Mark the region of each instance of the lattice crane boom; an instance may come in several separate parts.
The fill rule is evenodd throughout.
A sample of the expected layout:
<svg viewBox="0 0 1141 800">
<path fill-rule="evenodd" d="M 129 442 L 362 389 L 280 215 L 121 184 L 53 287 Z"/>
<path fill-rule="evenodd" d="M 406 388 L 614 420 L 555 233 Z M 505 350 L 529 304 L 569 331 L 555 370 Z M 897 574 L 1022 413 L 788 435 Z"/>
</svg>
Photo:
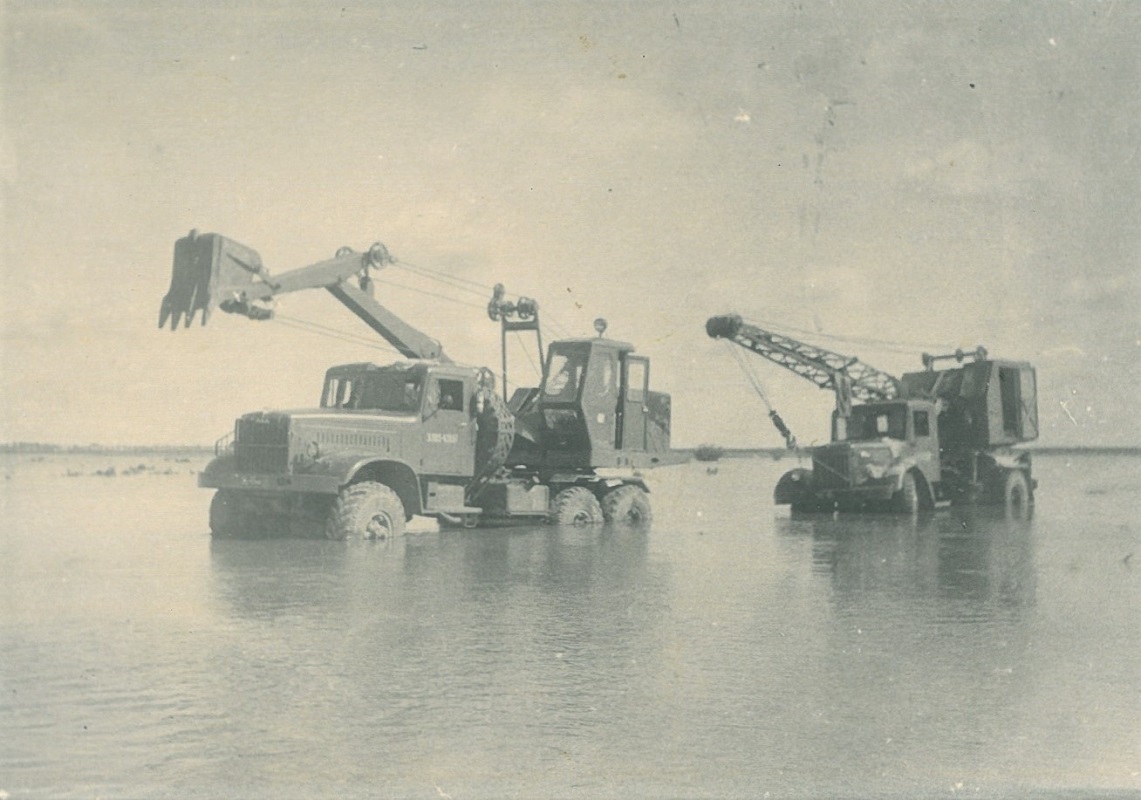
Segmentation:
<svg viewBox="0 0 1141 800">
<path fill-rule="evenodd" d="M 724 339 L 761 356 L 797 374 L 824 389 L 830 389 L 835 393 L 837 408 L 843 416 L 850 412 L 853 399 L 862 402 L 893 399 L 900 396 L 900 383 L 898 379 L 851 356 L 844 355 L 767 330 L 744 320 L 739 315 L 723 315 L 710 318 L 705 325 L 709 337 Z"/>
</svg>

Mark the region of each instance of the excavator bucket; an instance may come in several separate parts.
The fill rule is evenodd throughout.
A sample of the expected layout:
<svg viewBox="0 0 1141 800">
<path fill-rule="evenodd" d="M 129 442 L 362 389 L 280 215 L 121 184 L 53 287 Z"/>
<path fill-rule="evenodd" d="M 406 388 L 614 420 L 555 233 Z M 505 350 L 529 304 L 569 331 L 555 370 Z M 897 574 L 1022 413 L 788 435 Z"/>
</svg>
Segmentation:
<svg viewBox="0 0 1141 800">
<path fill-rule="evenodd" d="M 249 296 L 254 294 L 255 278 L 262 278 L 257 283 L 263 285 L 266 274 L 259 255 L 256 251 L 218 234 L 200 234 L 193 230 L 175 243 L 171 283 L 160 309 L 159 328 L 164 327 L 169 318 L 171 330 L 175 330 L 184 319 L 184 327 L 189 327 L 198 311 L 202 312 L 202 325 L 206 324 L 210 314 L 218 305 L 230 302 L 244 303 Z"/>
</svg>

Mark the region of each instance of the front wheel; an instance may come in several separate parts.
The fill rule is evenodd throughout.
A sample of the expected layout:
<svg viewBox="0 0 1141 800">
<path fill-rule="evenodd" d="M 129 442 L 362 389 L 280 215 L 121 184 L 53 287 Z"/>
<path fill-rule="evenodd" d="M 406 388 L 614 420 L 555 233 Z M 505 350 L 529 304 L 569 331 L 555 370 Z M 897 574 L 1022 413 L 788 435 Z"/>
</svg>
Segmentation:
<svg viewBox="0 0 1141 800">
<path fill-rule="evenodd" d="M 913 472 L 909 471 L 903 475 L 901 488 L 895 494 L 892 500 L 893 510 L 902 514 L 917 515 L 920 510 L 920 498 L 918 486 Z"/>
<path fill-rule="evenodd" d="M 652 519 L 650 502 L 646 492 L 637 485 L 625 485 L 612 490 L 604 496 L 601 505 L 602 514 L 606 521 L 622 524 L 638 524 L 648 522 Z"/>
<path fill-rule="evenodd" d="M 1005 477 L 1003 491 L 1004 509 L 1007 516 L 1012 519 L 1028 519 L 1030 513 L 1031 495 L 1028 481 L 1024 472 L 1020 470 L 1009 470 Z"/>
<path fill-rule="evenodd" d="M 234 538 L 244 533 L 244 517 L 242 510 L 240 498 L 234 492 L 224 489 L 216 491 L 211 502 L 209 514 L 209 521 L 211 533 L 214 538 Z"/>
<path fill-rule="evenodd" d="M 363 481 L 344 488 L 333 505 L 326 523 L 326 537 L 340 541 L 347 538 L 378 539 L 394 538 L 404 533 L 406 520 L 404 507 L 398 495 L 390 487 L 375 481 Z"/>
<path fill-rule="evenodd" d="M 585 526 L 599 524 L 604 521 L 603 511 L 598 500 L 590 490 L 584 487 L 578 486 L 565 489 L 558 493 L 553 500 L 548 520 L 556 525 L 579 526 Z"/>
</svg>

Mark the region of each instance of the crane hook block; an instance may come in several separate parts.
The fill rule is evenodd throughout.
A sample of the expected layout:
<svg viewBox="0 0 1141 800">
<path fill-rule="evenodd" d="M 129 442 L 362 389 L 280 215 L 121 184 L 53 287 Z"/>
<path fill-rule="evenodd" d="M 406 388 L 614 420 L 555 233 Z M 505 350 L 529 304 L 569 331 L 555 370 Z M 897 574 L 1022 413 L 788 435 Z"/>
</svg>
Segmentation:
<svg viewBox="0 0 1141 800">
<path fill-rule="evenodd" d="M 768 414 L 775 427 L 785 440 L 788 449 L 796 449 L 796 439 L 782 419 L 776 411 L 773 410 Z"/>
</svg>

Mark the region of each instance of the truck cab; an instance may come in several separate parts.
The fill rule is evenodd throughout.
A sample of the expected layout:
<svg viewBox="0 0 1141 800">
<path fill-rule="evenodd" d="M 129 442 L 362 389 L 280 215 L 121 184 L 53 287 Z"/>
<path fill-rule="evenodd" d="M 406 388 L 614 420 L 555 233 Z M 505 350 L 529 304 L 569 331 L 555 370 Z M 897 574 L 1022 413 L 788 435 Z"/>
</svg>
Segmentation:
<svg viewBox="0 0 1141 800">
<path fill-rule="evenodd" d="M 473 368 L 427 361 L 406 361 L 382 366 L 370 363 L 341 364 L 326 371 L 318 407 L 246 413 L 236 421 L 233 433 L 217 443 L 217 455 L 198 479 L 200 486 L 248 493 L 269 505 L 280 505 L 289 495 L 300 493 L 310 498 L 337 496 L 343 486 L 366 475 L 385 482 L 399 497 L 407 514 L 465 507 L 464 490 L 475 473 L 478 447 L 479 371 Z"/>
<path fill-rule="evenodd" d="M 813 485 L 815 494 L 824 502 L 852 508 L 873 507 L 890 503 L 904 487 L 904 476 L 911 471 L 913 478 L 927 484 L 916 488 L 929 492 L 941 480 L 938 441 L 938 416 L 935 402 L 924 399 L 895 399 L 853 406 L 848 416 L 833 412 L 831 443 L 813 450 Z"/>
<path fill-rule="evenodd" d="M 455 365 L 410 362 L 381 367 L 371 364 L 356 364 L 334 367 L 327 371 L 321 402 L 322 408 L 343 412 L 343 425 L 352 425 L 355 418 L 391 417 L 405 425 L 413 423 L 417 435 L 402 438 L 402 451 L 398 457 L 413 466 L 421 476 L 469 478 L 475 471 L 476 426 L 474 420 L 476 409 L 476 370 Z"/>
</svg>

